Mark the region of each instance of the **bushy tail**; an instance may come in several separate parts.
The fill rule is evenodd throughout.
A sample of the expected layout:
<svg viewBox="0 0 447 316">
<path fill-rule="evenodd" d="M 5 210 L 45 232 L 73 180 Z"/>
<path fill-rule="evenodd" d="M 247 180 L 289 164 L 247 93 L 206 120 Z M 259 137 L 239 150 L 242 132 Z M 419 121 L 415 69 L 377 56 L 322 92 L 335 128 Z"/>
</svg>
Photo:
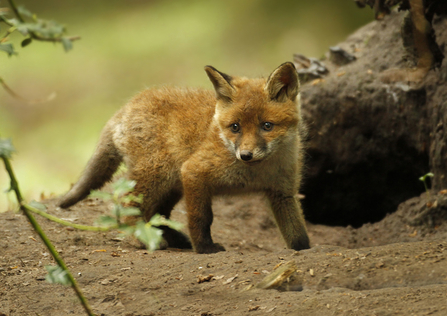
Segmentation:
<svg viewBox="0 0 447 316">
<path fill-rule="evenodd" d="M 91 190 L 99 189 L 108 181 L 111 179 L 114 173 L 118 168 L 122 160 L 122 156 L 118 151 L 113 142 L 112 135 L 112 127 L 109 123 L 104 129 L 95 152 L 89 161 L 79 180 L 61 200 L 58 205 L 63 208 L 67 208 L 75 204 L 89 195 Z"/>
</svg>

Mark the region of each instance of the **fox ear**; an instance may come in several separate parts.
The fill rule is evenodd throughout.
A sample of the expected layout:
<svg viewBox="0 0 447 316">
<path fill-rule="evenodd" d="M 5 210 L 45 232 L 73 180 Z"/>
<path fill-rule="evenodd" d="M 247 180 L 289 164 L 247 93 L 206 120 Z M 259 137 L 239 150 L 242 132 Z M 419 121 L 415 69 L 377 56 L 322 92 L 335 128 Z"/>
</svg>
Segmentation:
<svg viewBox="0 0 447 316">
<path fill-rule="evenodd" d="M 229 103 L 232 101 L 233 94 L 235 91 L 234 87 L 231 85 L 232 77 L 226 74 L 220 72 L 212 66 L 205 66 L 205 70 L 209 78 L 213 85 L 216 92 L 217 99 L 223 100 Z"/>
<path fill-rule="evenodd" d="M 286 62 L 281 65 L 273 71 L 269 77 L 265 86 L 265 90 L 269 93 L 270 98 L 279 102 L 285 102 L 288 98 L 294 102 L 299 92 L 299 81 L 297 72 L 294 64 L 290 62 Z"/>
</svg>

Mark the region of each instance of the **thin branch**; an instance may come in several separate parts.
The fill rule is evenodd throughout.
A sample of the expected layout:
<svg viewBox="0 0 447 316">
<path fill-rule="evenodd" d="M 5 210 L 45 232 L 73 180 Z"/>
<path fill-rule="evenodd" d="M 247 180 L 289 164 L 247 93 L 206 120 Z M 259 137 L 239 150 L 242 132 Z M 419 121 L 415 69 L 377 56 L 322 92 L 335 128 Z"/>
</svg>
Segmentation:
<svg viewBox="0 0 447 316">
<path fill-rule="evenodd" d="M 2 43 L 7 41 L 9 40 L 8 36 L 16 30 L 16 27 L 13 26 L 11 27 L 6 31 L 5 35 L 1 38 L 0 42 Z"/>
<path fill-rule="evenodd" d="M 39 41 L 56 42 L 62 42 L 62 37 L 54 37 L 56 38 L 49 37 L 45 37 L 38 35 L 33 32 L 28 33 L 30 34 L 31 38 L 32 38 Z M 79 36 L 71 36 L 69 37 L 64 37 L 67 39 L 71 41 L 79 40 L 82 38 Z"/>
<path fill-rule="evenodd" d="M 6 169 L 10 177 L 10 190 L 12 190 L 15 192 L 17 200 L 18 200 L 19 204 L 22 203 L 23 199 L 23 198 L 19 189 L 17 181 L 11 165 L 8 158 L 7 158 L 2 155 L 1 157 L 3 160 L 5 165 L 5 169 Z"/>
<path fill-rule="evenodd" d="M 20 21 L 20 22 L 25 23 L 25 20 L 24 19 L 19 12 L 14 0 L 8 0 L 9 3 L 14 13 Z"/>
<path fill-rule="evenodd" d="M 11 26 L 11 27 L 15 25 L 12 23 L 2 16 L 1 15 L 0 20 L 9 26 Z"/>
<path fill-rule="evenodd" d="M 34 229 L 42 240 L 45 245 L 48 249 L 59 266 L 66 271 L 68 279 L 70 280 L 73 289 L 80 300 L 85 310 L 89 316 L 95 316 L 81 290 L 78 286 L 76 281 L 68 269 L 63 260 L 35 219 L 32 215 L 30 211 L 30 207 L 25 204 L 19 188 L 18 183 L 15 177 L 12 167 L 8 158 L 3 155 L 1 157 L 3 160 L 7 171 L 11 180 L 11 188 L 15 193 L 20 206 L 20 208 L 28 219 Z"/>
<path fill-rule="evenodd" d="M 117 225 L 104 227 L 105 226 L 92 226 L 76 224 L 66 221 L 33 207 L 27 204 L 22 205 L 27 208 L 30 211 L 48 219 L 62 225 L 72 227 L 80 230 L 91 231 L 107 231 L 109 230 L 118 228 L 118 226 Z"/>
<path fill-rule="evenodd" d="M 0 84 L 10 95 L 16 99 L 26 103 L 29 104 L 36 104 L 48 102 L 52 100 L 56 97 L 56 93 L 54 92 L 50 94 L 47 98 L 43 99 L 41 99 L 29 100 L 19 95 L 15 92 L 4 82 L 3 78 L 0 77 Z"/>
</svg>

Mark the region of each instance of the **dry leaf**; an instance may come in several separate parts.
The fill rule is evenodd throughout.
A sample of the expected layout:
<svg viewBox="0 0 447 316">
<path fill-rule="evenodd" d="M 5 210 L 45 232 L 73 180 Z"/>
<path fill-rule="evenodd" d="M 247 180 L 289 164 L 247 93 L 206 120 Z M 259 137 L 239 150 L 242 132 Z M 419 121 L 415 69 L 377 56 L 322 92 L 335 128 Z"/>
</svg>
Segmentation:
<svg viewBox="0 0 447 316">
<path fill-rule="evenodd" d="M 230 283 L 239 276 L 238 275 L 237 273 L 235 276 L 230 278 L 223 282 L 223 285 L 229 284 Z"/>
<path fill-rule="evenodd" d="M 97 249 L 99 250 L 94 250 L 90 253 L 101 252 L 106 252 L 106 249 Z"/>
<path fill-rule="evenodd" d="M 268 289 L 275 288 L 279 288 L 283 283 L 287 281 L 288 278 L 294 274 L 297 270 L 296 261 L 292 260 L 284 264 L 280 267 L 275 270 L 267 276 L 260 282 L 256 286 L 257 288 Z"/>
<path fill-rule="evenodd" d="M 261 307 L 259 305 L 255 306 L 249 307 L 248 311 L 255 311 L 259 309 Z"/>
<path fill-rule="evenodd" d="M 312 83 L 309 84 L 313 85 L 313 86 L 321 83 L 324 82 L 324 79 L 316 79 L 310 82 Z"/>
<path fill-rule="evenodd" d="M 209 282 L 213 277 L 212 273 L 207 276 L 203 276 L 201 275 L 197 276 L 197 283 Z"/>
</svg>

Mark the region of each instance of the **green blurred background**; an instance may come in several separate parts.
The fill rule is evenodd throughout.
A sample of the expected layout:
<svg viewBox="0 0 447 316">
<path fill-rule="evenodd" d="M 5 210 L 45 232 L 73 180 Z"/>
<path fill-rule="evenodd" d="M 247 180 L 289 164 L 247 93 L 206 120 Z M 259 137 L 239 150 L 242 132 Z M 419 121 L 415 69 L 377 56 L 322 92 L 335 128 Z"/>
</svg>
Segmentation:
<svg viewBox="0 0 447 316">
<path fill-rule="evenodd" d="M 64 193 L 79 175 L 93 151 L 102 127 L 115 111 L 137 92 L 147 87 L 167 84 L 211 88 L 202 66 L 209 64 L 228 74 L 252 76 L 266 76 L 281 63 L 292 59 L 293 53 L 301 53 L 310 57 L 322 57 L 330 45 L 335 45 L 356 29 L 372 20 L 373 12 L 368 9 L 359 10 L 352 0 L 183 0 L 148 1 L 136 0 L 127 1 L 109 0 L 15 0 L 42 18 L 55 20 L 67 26 L 69 35 L 80 35 L 82 39 L 74 43 L 74 49 L 66 54 L 60 44 L 35 42 L 24 48 L 20 48 L 21 35 L 10 37 L 20 55 L 10 57 L 0 51 L 0 75 L 12 89 L 27 99 L 43 99 L 55 92 L 56 98 L 46 103 L 30 104 L 16 100 L 0 88 L 0 136 L 12 139 L 17 151 L 12 162 L 22 190 L 27 200 L 40 199 L 42 192 L 46 197 Z M 1 193 L 0 198 L 0 212 L 10 208 L 15 196 Z M 1 165 L 0 172 L 0 187 L 2 191 L 10 186 L 8 176 Z"/>
</svg>

